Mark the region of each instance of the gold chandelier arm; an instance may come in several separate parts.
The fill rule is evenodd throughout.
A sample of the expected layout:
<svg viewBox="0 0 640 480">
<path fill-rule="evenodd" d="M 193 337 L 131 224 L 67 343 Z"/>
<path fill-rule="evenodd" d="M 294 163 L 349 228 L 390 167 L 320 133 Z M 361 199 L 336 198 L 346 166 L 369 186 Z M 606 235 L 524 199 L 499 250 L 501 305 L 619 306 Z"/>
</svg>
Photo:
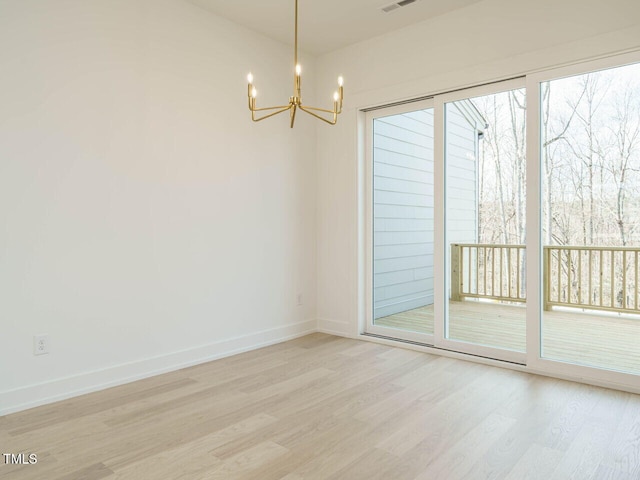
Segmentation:
<svg viewBox="0 0 640 480">
<path fill-rule="evenodd" d="M 286 111 L 290 109 L 292 105 L 288 105 L 290 106 L 282 107 L 271 107 L 258 109 L 254 109 L 251 111 L 252 115 L 252 119 L 255 123 L 256 122 L 263 120 L 278 114 Z M 266 115 L 262 117 L 258 118 L 255 117 L 255 112 L 258 111 L 268 110 L 272 110 L 274 108 L 280 108 L 280 109 L 272 113 Z"/>
<path fill-rule="evenodd" d="M 299 108 L 303 111 L 317 118 L 318 119 L 323 121 L 331 125 L 335 125 L 337 121 L 337 112 L 333 111 L 326 110 L 313 108 L 313 110 L 318 110 L 330 113 L 333 115 L 333 120 L 329 120 L 311 111 L 311 107 L 304 107 L 300 105 Z"/>
<path fill-rule="evenodd" d="M 251 110 L 255 112 L 260 111 L 272 110 L 279 109 L 287 109 L 291 108 L 292 104 L 291 103 L 285 106 L 284 105 L 280 106 L 269 107 L 257 108 L 250 108 Z"/>
<path fill-rule="evenodd" d="M 332 110 L 325 109 L 321 108 L 311 107 L 303 106 L 305 107 L 300 107 L 308 110 L 316 111 L 333 114 L 335 113 L 335 114 L 339 113 L 339 112 Z"/>
</svg>

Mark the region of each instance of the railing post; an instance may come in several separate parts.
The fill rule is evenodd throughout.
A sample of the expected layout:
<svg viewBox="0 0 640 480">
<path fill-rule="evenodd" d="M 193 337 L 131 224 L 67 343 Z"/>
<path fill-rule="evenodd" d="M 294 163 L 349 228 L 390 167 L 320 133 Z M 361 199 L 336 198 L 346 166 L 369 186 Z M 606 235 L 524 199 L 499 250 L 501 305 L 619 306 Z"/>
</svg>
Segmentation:
<svg viewBox="0 0 640 480">
<path fill-rule="evenodd" d="M 549 307 L 550 285 L 550 277 L 551 273 L 550 256 L 549 247 L 543 245 L 543 261 L 542 270 L 543 286 L 542 290 L 543 310 L 547 311 L 551 309 Z"/>
<path fill-rule="evenodd" d="M 461 267 L 460 263 L 461 257 L 460 246 L 457 244 L 451 244 L 451 289 L 450 300 L 455 301 L 460 301 L 460 294 L 462 286 L 461 283 Z"/>
</svg>

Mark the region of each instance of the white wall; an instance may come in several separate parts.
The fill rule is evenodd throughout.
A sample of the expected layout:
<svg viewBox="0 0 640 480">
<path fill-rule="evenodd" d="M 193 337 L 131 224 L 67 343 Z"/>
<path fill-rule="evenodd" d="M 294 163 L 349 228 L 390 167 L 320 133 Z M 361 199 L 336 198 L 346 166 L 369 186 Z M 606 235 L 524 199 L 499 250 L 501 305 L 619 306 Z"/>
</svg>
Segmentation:
<svg viewBox="0 0 640 480">
<path fill-rule="evenodd" d="M 541 69 L 632 49 L 640 49 L 640 3 L 635 0 L 565 0 L 561 2 L 554 0 L 519 1 L 509 0 L 487 0 L 399 31 L 362 42 L 318 58 L 318 91 L 330 90 L 337 72 L 345 77 L 345 111 L 332 134 L 318 128 L 318 316 L 320 330 L 348 335 L 357 335 L 361 318 L 363 292 L 359 283 L 359 263 L 365 261 L 359 249 L 359 222 L 363 207 L 360 198 L 358 139 L 363 130 L 358 125 L 357 110 L 361 108 L 506 78 Z"/>
<path fill-rule="evenodd" d="M 246 73 L 254 71 L 260 101 L 278 103 L 289 97 L 292 49 L 214 16 L 183 0 L 0 0 L 0 324 L 0 414 L 59 398 L 175 368 L 315 330 L 316 222 L 315 120 L 299 116 L 294 130 L 288 129 L 288 115 L 253 125 L 246 104 Z M 37 357 L 32 355 L 32 335 L 50 334 L 51 354 Z M 313 60 L 305 59 L 305 97 L 313 99 Z M 296 306 L 296 294 L 303 294 L 303 307 Z"/>
</svg>

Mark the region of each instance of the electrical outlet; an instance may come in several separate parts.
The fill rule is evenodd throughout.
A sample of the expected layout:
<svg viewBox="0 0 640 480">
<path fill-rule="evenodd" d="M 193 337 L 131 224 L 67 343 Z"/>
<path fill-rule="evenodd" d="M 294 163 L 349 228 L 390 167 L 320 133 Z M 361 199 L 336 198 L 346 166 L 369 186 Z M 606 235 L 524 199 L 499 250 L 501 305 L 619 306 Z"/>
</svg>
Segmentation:
<svg viewBox="0 0 640 480">
<path fill-rule="evenodd" d="M 34 355 L 41 355 L 49 353 L 49 335 L 36 335 L 33 337 L 34 343 L 33 347 L 34 349 Z"/>
<path fill-rule="evenodd" d="M 300 293 L 298 293 L 297 296 L 297 305 L 299 306 L 303 305 L 303 295 Z"/>
</svg>

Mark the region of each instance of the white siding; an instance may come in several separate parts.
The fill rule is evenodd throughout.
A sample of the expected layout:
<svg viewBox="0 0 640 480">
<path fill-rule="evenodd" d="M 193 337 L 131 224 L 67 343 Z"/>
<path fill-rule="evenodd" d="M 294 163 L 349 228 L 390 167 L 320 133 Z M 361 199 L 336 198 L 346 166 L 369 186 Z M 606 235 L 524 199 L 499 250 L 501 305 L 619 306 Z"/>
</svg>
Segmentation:
<svg viewBox="0 0 640 480">
<path fill-rule="evenodd" d="M 445 153 L 446 183 L 446 224 L 448 245 L 456 243 L 476 243 L 478 239 L 478 215 L 477 208 L 478 198 L 477 185 L 478 180 L 477 175 L 478 142 L 477 129 L 470 126 L 477 123 L 477 119 L 470 118 L 469 113 L 473 106 L 468 100 L 464 100 L 446 105 Z M 449 245 L 446 250 L 446 258 L 450 261 L 451 250 Z M 485 125 L 475 125 L 481 128 Z"/>
<path fill-rule="evenodd" d="M 462 101 L 446 105 L 445 154 L 446 160 L 446 187 L 447 209 L 446 215 L 448 243 L 475 243 L 478 237 L 477 212 L 477 133 L 475 125 L 470 124 L 472 120 L 467 118 L 458 106 L 468 107 L 468 101 Z"/>
<path fill-rule="evenodd" d="M 373 151 L 374 255 L 374 319 L 433 303 L 434 288 L 433 249 L 434 236 L 433 147 L 433 109 L 375 119 L 374 125 Z M 460 210 L 456 215 L 455 230 L 468 234 L 476 231 L 477 224 L 475 204 L 476 194 L 475 159 L 468 156 L 469 148 L 475 146 L 476 130 L 455 108 L 456 113 L 450 114 L 448 126 L 451 130 L 451 164 L 448 172 L 455 180 L 455 186 L 450 192 L 454 201 L 452 207 Z"/>
</svg>

